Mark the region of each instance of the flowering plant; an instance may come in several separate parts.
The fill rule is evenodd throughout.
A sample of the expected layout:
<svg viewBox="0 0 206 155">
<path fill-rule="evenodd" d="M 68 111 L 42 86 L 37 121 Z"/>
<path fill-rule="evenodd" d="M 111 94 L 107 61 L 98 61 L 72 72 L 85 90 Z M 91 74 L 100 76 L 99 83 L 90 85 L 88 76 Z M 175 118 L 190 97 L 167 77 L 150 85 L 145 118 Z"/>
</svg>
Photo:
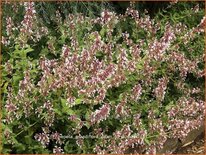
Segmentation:
<svg viewBox="0 0 206 155">
<path fill-rule="evenodd" d="M 197 26 L 190 29 L 183 23 L 176 23 L 168 22 L 162 23 L 146 14 L 140 15 L 138 11 L 130 6 L 122 16 L 108 10 L 104 10 L 99 17 L 92 18 L 79 14 L 69 14 L 65 20 L 60 20 L 57 30 L 59 35 L 55 36 L 39 23 L 35 15 L 34 3 L 24 3 L 25 14 L 20 26 L 15 27 L 18 32 L 17 40 L 10 41 L 13 26 L 11 18 L 7 17 L 7 36 L 3 36 L 2 42 L 5 47 L 12 46 L 13 50 L 3 64 L 3 108 L 3 133 L 4 153 L 119 153 L 123 153 L 130 148 L 141 148 L 142 153 L 155 153 L 162 148 L 167 138 L 184 138 L 191 130 L 199 127 L 204 119 L 203 89 L 202 84 L 204 75 L 203 64 L 203 56 L 204 46 L 202 45 L 205 22 L 204 17 Z M 44 34 L 48 40 L 43 49 L 39 52 L 33 49 L 32 44 L 38 44 Z M 197 49 L 191 46 L 192 41 L 198 45 L 201 51 L 196 55 L 191 54 Z M 39 53 L 37 60 L 31 55 L 35 52 Z"/>
</svg>

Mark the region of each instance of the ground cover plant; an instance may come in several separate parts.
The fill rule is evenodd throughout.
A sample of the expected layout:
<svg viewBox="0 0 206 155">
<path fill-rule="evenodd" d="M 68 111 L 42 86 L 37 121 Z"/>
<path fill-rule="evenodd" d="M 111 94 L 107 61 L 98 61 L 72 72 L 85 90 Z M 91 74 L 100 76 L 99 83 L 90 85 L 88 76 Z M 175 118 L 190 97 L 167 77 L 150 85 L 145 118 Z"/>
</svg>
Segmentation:
<svg viewBox="0 0 206 155">
<path fill-rule="evenodd" d="M 190 131 L 202 125 L 204 121 L 204 31 L 205 24 L 204 11 L 204 3 L 172 3 L 152 17 L 146 12 L 139 12 L 134 4 L 129 5 L 123 14 L 119 14 L 105 7 L 96 15 L 89 12 L 84 13 L 76 12 L 61 12 L 57 10 L 46 23 L 38 11 L 43 6 L 42 2 L 23 2 L 25 3 L 4 4 L 3 8 L 9 8 L 22 16 L 3 14 L 2 49 L 2 78 L 1 87 L 2 105 L 3 153 L 116 153 L 123 153 L 130 148 L 141 148 L 142 153 L 152 154 L 158 152 L 168 138 L 177 138 L 182 139 L 187 136 Z M 67 5 L 58 3 L 61 9 Z M 99 7 L 91 3 L 91 8 Z M 175 11 L 182 7 L 180 13 Z"/>
</svg>

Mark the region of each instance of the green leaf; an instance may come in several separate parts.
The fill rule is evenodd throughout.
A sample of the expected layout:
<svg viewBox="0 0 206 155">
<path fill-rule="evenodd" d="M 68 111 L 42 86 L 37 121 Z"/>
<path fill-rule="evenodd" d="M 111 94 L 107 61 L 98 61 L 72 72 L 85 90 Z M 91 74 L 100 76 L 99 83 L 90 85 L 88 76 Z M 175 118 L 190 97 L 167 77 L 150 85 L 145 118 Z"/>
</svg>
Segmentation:
<svg viewBox="0 0 206 155">
<path fill-rule="evenodd" d="M 7 93 L 7 89 L 8 83 L 7 81 L 3 86 L 2 91 L 4 92 L 2 93 Z"/>
<path fill-rule="evenodd" d="M 26 144 L 31 144 L 32 143 L 32 139 L 30 135 L 28 135 L 24 137 Z"/>
<path fill-rule="evenodd" d="M 150 145 L 150 141 L 146 138 L 144 140 L 146 144 Z"/>
<path fill-rule="evenodd" d="M 62 108 L 62 112 L 70 115 L 74 115 L 75 113 L 67 104 L 67 100 L 62 98 L 61 97 Z"/>
<path fill-rule="evenodd" d="M 165 108 L 166 111 L 170 110 L 174 105 L 172 104 L 168 104 L 170 105 L 166 105 Z"/>
<path fill-rule="evenodd" d="M 19 47 L 17 46 L 15 46 L 14 56 L 16 57 L 20 56 L 22 58 L 26 58 L 27 53 L 31 52 L 32 51 L 34 50 L 29 46 L 25 49 L 19 49 Z"/>
<path fill-rule="evenodd" d="M 70 115 L 74 115 L 76 113 L 71 109 L 67 109 L 66 113 Z"/>
<path fill-rule="evenodd" d="M 106 31 L 103 27 L 100 32 L 100 35 L 103 37 Z"/>
<path fill-rule="evenodd" d="M 54 109 L 54 112 L 60 116 L 62 116 L 62 112 L 57 109 Z"/>
<path fill-rule="evenodd" d="M 75 102 L 76 105 L 81 104 L 83 100 L 84 99 L 76 99 Z"/>
<path fill-rule="evenodd" d="M 64 147 L 64 149 L 66 152 L 67 153 L 73 153 L 74 152 L 73 147 L 74 147 L 74 143 L 73 143 L 69 141 L 67 141 Z"/>
<path fill-rule="evenodd" d="M 91 126 L 89 122 L 88 122 L 86 122 L 85 125 L 87 128 L 88 130 Z"/>
<path fill-rule="evenodd" d="M 91 110 L 88 110 L 86 113 L 85 118 L 87 120 L 91 119 L 90 118 L 91 112 Z"/>
<path fill-rule="evenodd" d="M 9 154 L 12 150 L 9 148 L 3 148 L 2 151 L 3 154 Z"/>
<path fill-rule="evenodd" d="M 61 102 L 63 106 L 65 106 L 67 102 L 67 100 L 62 98 L 61 97 Z"/>
<path fill-rule="evenodd" d="M 14 75 L 13 78 L 13 84 L 16 85 L 22 78 L 22 77 L 18 75 Z"/>
<path fill-rule="evenodd" d="M 23 50 L 26 55 L 28 53 L 34 51 L 34 49 L 33 49 L 29 46 L 27 49 Z"/>
<path fill-rule="evenodd" d="M 26 151 L 24 150 L 26 149 L 24 145 L 20 143 L 16 143 L 18 144 L 14 144 L 14 147 L 17 151 L 18 152 Z"/>
<path fill-rule="evenodd" d="M 62 98 L 61 99 L 62 111 L 65 112 L 69 109 L 68 105 L 67 104 L 67 100 Z"/>
</svg>

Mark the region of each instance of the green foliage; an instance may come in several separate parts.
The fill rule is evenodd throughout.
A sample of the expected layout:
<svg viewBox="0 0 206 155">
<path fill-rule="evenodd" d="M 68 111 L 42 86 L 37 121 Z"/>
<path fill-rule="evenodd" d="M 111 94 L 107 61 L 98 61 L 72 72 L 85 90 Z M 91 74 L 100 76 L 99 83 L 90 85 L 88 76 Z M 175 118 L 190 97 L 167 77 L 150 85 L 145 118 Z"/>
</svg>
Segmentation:
<svg viewBox="0 0 206 155">
<path fill-rule="evenodd" d="M 90 22 L 91 18 L 99 17 L 101 12 L 105 9 L 115 10 L 118 13 L 123 13 L 129 5 L 129 3 L 113 2 L 48 2 L 36 2 L 35 7 L 40 23 L 48 28 L 48 34 L 35 43 L 30 39 L 23 48 L 17 41 L 13 40 L 9 46 L 3 46 L 2 80 L 1 84 L 2 92 L 2 107 L 6 105 L 10 94 L 16 97 L 21 89 L 21 83 L 25 78 L 28 70 L 31 82 L 35 87 L 26 96 L 24 102 L 31 102 L 32 112 L 28 117 L 24 116 L 24 103 L 20 102 L 20 98 L 13 98 L 12 103 L 19 106 L 17 119 L 10 124 L 2 123 L 4 133 L 3 140 L 3 153 L 32 153 L 46 154 L 51 153 L 56 144 L 53 140 L 46 149 L 41 143 L 34 139 L 34 136 L 42 131 L 46 120 L 50 117 L 45 108 L 38 118 L 35 112 L 44 103 L 49 100 L 52 102 L 55 119 L 51 128 L 52 132 L 56 131 L 64 135 L 70 135 L 75 136 L 74 129 L 78 128 L 81 121 L 85 123 L 81 129 L 81 135 L 85 136 L 92 132 L 99 127 L 103 128 L 108 127 L 109 129 L 106 134 L 112 136 L 113 132 L 122 129 L 124 124 L 132 124 L 134 120 L 129 117 L 123 117 L 119 119 L 113 117 L 116 113 L 112 110 L 112 116 L 96 125 L 91 125 L 89 121 L 92 112 L 100 108 L 102 104 L 93 103 L 89 105 L 89 99 L 85 101 L 84 95 L 79 95 L 74 87 L 70 93 L 76 97 L 72 106 L 68 106 L 66 87 L 50 90 L 47 95 L 40 93 L 37 83 L 41 80 L 43 72 L 40 68 L 40 61 L 44 59 L 53 60 L 58 60 L 57 63 L 62 62 L 62 47 L 65 45 L 71 47 L 71 53 L 80 52 L 83 49 L 88 49 L 94 42 L 96 38 L 94 31 L 99 32 L 102 42 L 118 44 L 112 50 L 112 63 L 117 64 L 120 53 L 119 46 L 128 52 L 130 48 L 122 38 L 122 33 L 127 32 L 134 43 L 141 45 L 141 57 L 135 67 L 135 72 L 131 73 L 125 71 L 126 78 L 125 83 L 117 87 L 109 88 L 106 93 L 105 101 L 110 102 L 113 109 L 122 101 L 125 93 L 132 94 L 131 90 L 137 83 L 146 78 L 140 71 L 144 69 L 144 63 L 147 59 L 147 53 L 150 42 L 153 37 L 148 31 L 143 28 L 137 29 L 135 21 L 128 16 L 125 21 L 120 20 L 120 23 L 110 25 L 114 30 L 110 38 L 108 36 L 110 29 L 106 26 L 101 26 Z M 131 101 L 127 103 L 130 109 L 132 116 L 141 112 L 142 128 L 147 130 L 152 120 L 148 119 L 149 111 L 154 111 L 156 117 L 160 117 L 163 124 L 167 126 L 168 118 L 166 114 L 171 108 L 176 106 L 176 101 L 184 94 L 183 90 L 179 90 L 176 85 L 180 78 L 178 70 L 175 74 L 170 72 L 167 64 L 156 61 L 152 61 L 152 65 L 158 67 L 152 77 L 154 79 L 158 79 L 164 76 L 169 77 L 168 88 L 164 99 L 161 106 L 159 101 L 154 98 L 152 90 L 158 85 L 158 80 L 154 81 L 151 87 L 142 86 L 145 92 L 137 102 Z M 204 3 L 198 2 L 200 9 L 197 13 L 190 9 L 198 3 L 191 3 L 181 2 L 171 6 L 166 2 L 159 6 L 155 5 L 155 9 L 148 11 L 156 23 L 160 25 L 156 38 L 160 39 L 164 35 L 166 23 L 169 21 L 173 27 L 178 23 L 183 23 L 187 27 L 182 34 L 199 24 L 204 14 Z M 195 36 L 193 40 L 186 45 L 181 39 L 181 33 L 174 42 L 180 46 L 178 52 L 185 55 L 187 59 L 199 60 L 204 51 L 204 39 L 203 34 Z M 93 153 L 96 144 L 102 144 L 101 139 L 95 138 L 96 139 L 89 138 L 84 140 L 81 149 L 77 144 L 73 136 L 72 138 L 64 138 L 62 146 L 64 153 Z M 195 74 L 189 73 L 185 80 L 185 86 L 188 90 L 197 87 L 201 87 L 201 92 L 193 98 L 204 100 L 204 78 L 197 78 Z M 18 16 L 7 10 L 13 8 L 9 5 L 4 5 L 3 9 L 4 15 L 10 15 L 15 23 L 19 23 L 22 21 L 24 12 L 23 6 L 19 6 Z M 81 12 L 88 18 L 84 18 L 82 23 L 75 23 L 75 29 L 71 30 L 67 24 L 71 24 L 67 17 L 71 12 L 76 20 L 80 17 L 77 14 Z M 138 2 L 133 6 L 139 10 L 142 17 L 147 17 L 143 10 L 151 7 L 152 2 L 149 7 L 147 2 L 142 3 Z M 150 133 L 144 138 L 144 142 L 149 146 L 158 138 L 159 132 L 155 133 Z M 100 61 L 105 61 L 106 65 L 111 61 L 106 60 L 107 55 L 102 51 L 98 51 L 94 57 Z M 45 87 L 53 84 L 56 74 L 52 73 L 49 79 L 45 80 Z M 72 41 L 71 36 L 75 36 L 78 43 L 79 52 L 72 46 Z M 3 36 L 6 36 L 6 21 L 3 17 Z M 204 69 L 204 64 L 202 60 L 198 65 L 200 69 Z M 3 107 L 3 118 L 6 119 L 7 113 Z M 72 116 L 76 116 L 75 122 L 67 118 Z M 58 9 L 61 18 L 59 19 L 55 16 Z M 85 72 L 85 79 L 89 78 L 88 72 Z M 132 59 L 130 54 L 127 58 Z M 81 67 L 82 63 L 76 66 Z M 9 134 L 7 138 L 5 132 Z M 135 126 L 132 126 L 136 132 Z M 65 25 L 64 21 L 68 21 Z"/>
</svg>

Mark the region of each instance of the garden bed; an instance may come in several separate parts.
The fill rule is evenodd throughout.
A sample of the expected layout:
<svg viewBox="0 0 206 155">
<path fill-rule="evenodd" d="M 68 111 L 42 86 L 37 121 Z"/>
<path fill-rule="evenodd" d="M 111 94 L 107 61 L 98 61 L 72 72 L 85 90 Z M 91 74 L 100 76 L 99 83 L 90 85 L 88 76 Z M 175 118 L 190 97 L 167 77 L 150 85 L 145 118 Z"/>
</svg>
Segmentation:
<svg viewBox="0 0 206 155">
<path fill-rule="evenodd" d="M 131 3 L 123 14 L 110 10 L 102 2 L 102 8 L 94 13 L 100 6 L 95 3 L 39 2 L 11 3 L 3 4 L 3 24 L 2 51 L 3 56 L 2 63 L 2 112 L 3 146 L 2 153 L 7 154 L 26 154 L 45 154 L 56 153 L 79 154 L 93 153 L 102 154 L 143 153 L 147 154 L 166 153 L 174 153 L 189 145 L 200 135 L 204 132 L 203 122 L 205 118 L 204 85 L 205 80 L 204 63 L 204 42 L 204 32 L 206 20 L 204 16 L 204 3 L 169 3 L 154 15 L 138 7 L 142 5 Z M 94 10 L 82 13 L 77 10 L 83 6 Z M 47 10 L 48 8 L 49 14 L 41 14 Z M 8 12 L 8 8 L 16 12 Z M 75 11 L 70 10 L 75 7 Z"/>
</svg>

